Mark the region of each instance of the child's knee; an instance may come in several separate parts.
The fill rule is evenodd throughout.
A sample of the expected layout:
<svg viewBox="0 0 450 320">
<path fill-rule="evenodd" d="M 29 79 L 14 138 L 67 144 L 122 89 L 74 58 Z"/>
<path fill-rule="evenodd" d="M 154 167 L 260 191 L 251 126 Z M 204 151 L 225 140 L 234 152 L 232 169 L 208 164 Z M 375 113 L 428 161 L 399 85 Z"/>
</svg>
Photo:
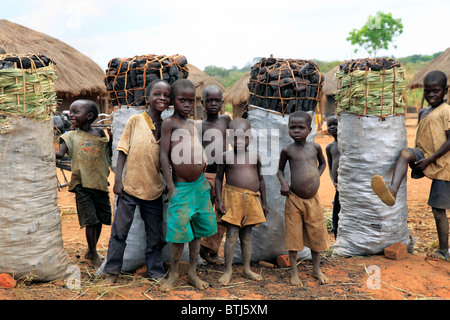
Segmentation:
<svg viewBox="0 0 450 320">
<path fill-rule="evenodd" d="M 400 158 L 406 159 L 408 161 L 413 161 L 415 160 L 415 156 L 413 151 L 411 149 L 407 148 L 403 148 L 400 153 Z"/>
</svg>

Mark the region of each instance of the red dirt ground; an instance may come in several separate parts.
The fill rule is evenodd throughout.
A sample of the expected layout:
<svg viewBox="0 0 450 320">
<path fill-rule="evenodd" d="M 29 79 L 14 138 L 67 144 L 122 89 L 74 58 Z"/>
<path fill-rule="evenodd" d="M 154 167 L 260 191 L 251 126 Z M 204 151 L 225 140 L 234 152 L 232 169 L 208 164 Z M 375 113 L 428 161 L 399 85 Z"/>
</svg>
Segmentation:
<svg viewBox="0 0 450 320">
<path fill-rule="evenodd" d="M 79 267 L 81 271 L 81 287 L 77 289 L 69 289 L 65 280 L 59 280 L 48 283 L 32 283 L 19 279 L 16 287 L 12 289 L 0 288 L 0 300 L 7 300 L 241 300 L 289 300 L 293 299 L 316 300 L 377 300 L 450 299 L 450 263 L 425 259 L 426 253 L 435 250 L 437 243 L 436 229 L 430 208 L 426 204 L 431 181 L 425 178 L 418 180 L 407 179 L 409 217 L 408 224 L 412 235 L 415 240 L 415 253 L 402 260 L 391 260 L 382 255 L 366 257 L 331 257 L 330 251 L 323 255 L 322 270 L 331 282 L 322 286 L 311 276 L 312 266 L 309 260 L 299 262 L 299 275 L 304 284 L 303 288 L 289 286 L 289 270 L 285 268 L 262 266 L 258 264 L 253 264 L 251 268 L 263 276 L 263 282 L 254 282 L 241 277 L 242 266 L 234 265 L 234 275 L 231 285 L 221 286 L 217 281 L 224 270 L 223 266 L 200 265 L 198 269 L 201 277 L 210 283 L 210 288 L 200 291 L 187 284 L 185 275 L 181 277 L 178 287 L 169 293 L 160 293 L 159 284 L 147 280 L 142 270 L 121 277 L 116 285 L 109 287 L 103 286 L 103 277 L 97 277 L 95 268 L 82 257 L 87 247 L 83 230 L 79 229 L 75 208 L 74 196 L 65 189 L 58 191 L 58 203 L 61 209 L 61 213 L 64 247 L 70 258 L 70 263 Z M 334 194 L 334 190 L 326 170 L 322 176 L 319 194 L 325 210 L 330 211 Z M 409 146 L 413 146 L 417 121 L 414 115 L 407 119 L 408 141 Z M 105 256 L 111 227 L 105 227 L 98 246 L 99 252 Z M 380 267 L 380 276 L 379 288 L 374 288 L 374 282 L 369 278 L 370 266 Z M 315 138 L 325 151 L 325 146 L 332 141 L 332 137 L 321 131 Z M 333 244 L 334 238 L 330 232 L 330 239 Z"/>
</svg>

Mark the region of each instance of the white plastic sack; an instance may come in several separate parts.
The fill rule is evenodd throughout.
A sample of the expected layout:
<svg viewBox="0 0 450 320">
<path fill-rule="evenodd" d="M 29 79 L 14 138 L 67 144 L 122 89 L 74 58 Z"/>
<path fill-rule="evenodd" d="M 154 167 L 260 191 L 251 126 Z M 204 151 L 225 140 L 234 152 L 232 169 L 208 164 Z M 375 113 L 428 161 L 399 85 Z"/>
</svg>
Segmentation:
<svg viewBox="0 0 450 320">
<path fill-rule="evenodd" d="M 250 106 L 248 112 L 248 118 L 252 127 L 252 140 L 250 146 L 259 153 L 262 163 L 262 173 L 265 181 L 267 200 L 268 214 L 266 218 L 266 222 L 252 229 L 252 261 L 271 260 L 277 257 L 288 253 L 285 248 L 285 223 L 284 210 L 286 197 L 280 194 L 280 183 L 277 174 L 281 149 L 294 142 L 289 135 L 288 125 L 289 115 L 281 115 L 280 113 L 255 106 Z M 235 251 L 234 260 L 235 263 L 242 263 L 240 244 L 238 240 Z M 314 119 L 311 132 L 307 138 L 307 141 L 314 142 L 316 130 Z M 311 254 L 309 248 L 306 248 L 299 253 L 299 257 L 307 257 Z M 286 164 L 285 173 L 286 180 L 290 183 L 290 173 L 289 164 Z M 314 118 L 314 113 L 308 112 Z"/>
<path fill-rule="evenodd" d="M 382 175 L 386 182 L 390 183 L 395 162 L 400 153 L 401 149 L 407 146 L 405 116 L 388 116 L 382 122 L 379 116 L 359 116 L 354 114 L 342 113 L 339 118 L 338 127 L 338 146 L 341 154 L 338 172 L 339 176 L 338 181 L 341 209 L 339 216 L 338 236 L 333 251 L 333 255 L 346 256 L 378 254 L 382 253 L 387 246 L 397 242 L 401 242 L 410 247 L 412 246 L 411 238 L 407 223 L 406 180 L 402 183 L 397 194 L 396 203 L 393 207 L 386 206 L 371 189 L 371 179 L 373 175 L 378 174 Z"/>
<path fill-rule="evenodd" d="M 11 126 L 7 127 L 0 125 L 0 194 L 0 273 L 6 273 L 13 274 L 16 279 L 25 276 L 37 281 L 51 281 L 64 276 L 68 267 L 68 257 L 63 248 L 62 229 L 60 215 L 57 200 L 57 188 L 55 158 L 53 143 L 53 120 L 35 122 L 27 118 L 18 118 L 12 120 Z"/>
</svg>

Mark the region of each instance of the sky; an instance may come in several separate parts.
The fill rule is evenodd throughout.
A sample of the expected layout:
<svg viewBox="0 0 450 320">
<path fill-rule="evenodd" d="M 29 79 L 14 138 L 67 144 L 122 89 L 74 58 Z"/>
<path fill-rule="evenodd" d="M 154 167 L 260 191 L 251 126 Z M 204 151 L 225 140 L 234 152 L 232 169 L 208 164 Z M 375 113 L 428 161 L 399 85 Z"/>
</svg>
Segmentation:
<svg viewBox="0 0 450 320">
<path fill-rule="evenodd" d="M 185 55 L 189 63 L 203 70 L 210 65 L 226 68 L 240 68 L 253 63 L 255 58 L 273 56 L 277 58 L 312 59 L 327 61 L 344 60 L 369 57 L 368 53 L 363 49 L 353 52 L 359 47 L 351 45 L 346 39 L 352 29 L 360 29 L 366 22 L 368 17 L 378 11 L 389 12 L 403 23 L 403 32 L 388 49 L 379 51 L 378 56 L 392 56 L 397 58 L 415 54 L 429 55 L 450 48 L 450 41 L 448 36 L 450 5 L 450 0 L 379 0 L 375 1 L 357 0 L 221 0 L 173 0 L 169 1 L 139 0 L 128 1 L 112 0 L 21 0 L 2 5 L 0 18 L 14 22 L 61 40 L 92 59 L 105 71 L 110 59 L 130 57 L 144 54 Z"/>
</svg>

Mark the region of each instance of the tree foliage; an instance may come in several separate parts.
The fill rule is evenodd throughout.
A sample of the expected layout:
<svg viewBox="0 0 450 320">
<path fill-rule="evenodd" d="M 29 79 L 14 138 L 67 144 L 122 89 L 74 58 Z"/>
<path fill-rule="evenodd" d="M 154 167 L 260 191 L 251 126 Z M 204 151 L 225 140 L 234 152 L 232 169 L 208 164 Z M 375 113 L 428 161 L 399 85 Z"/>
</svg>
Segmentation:
<svg viewBox="0 0 450 320">
<path fill-rule="evenodd" d="M 357 45 L 365 49 L 368 53 L 374 57 L 380 49 L 388 49 L 391 42 L 392 44 L 394 38 L 400 35 L 403 31 L 403 24 L 401 23 L 401 19 L 394 19 L 391 13 L 386 13 L 378 11 L 375 16 L 369 16 L 365 25 L 360 29 L 353 29 L 349 34 L 346 40 L 351 42 L 352 45 Z M 355 53 L 359 50 L 358 49 L 355 49 Z M 396 48 L 395 44 L 393 48 Z"/>
</svg>

